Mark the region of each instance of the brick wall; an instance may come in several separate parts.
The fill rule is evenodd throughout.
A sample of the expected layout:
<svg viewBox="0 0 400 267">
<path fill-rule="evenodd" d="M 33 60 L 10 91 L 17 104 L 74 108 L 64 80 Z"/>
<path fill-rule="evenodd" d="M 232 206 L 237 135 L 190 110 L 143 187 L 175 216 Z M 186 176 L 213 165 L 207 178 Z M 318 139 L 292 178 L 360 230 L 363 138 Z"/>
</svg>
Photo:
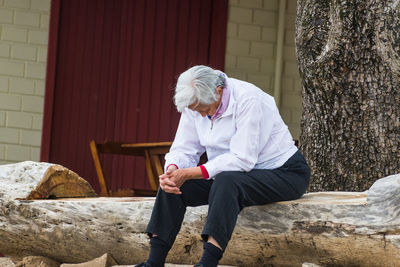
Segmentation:
<svg viewBox="0 0 400 267">
<path fill-rule="evenodd" d="M 0 0 L 0 164 L 28 160 L 39 161 L 44 97 L 44 91 L 48 35 L 50 0 Z"/>
<path fill-rule="evenodd" d="M 279 0 L 230 0 L 229 10 L 226 61 L 226 73 L 230 76 L 251 82 L 258 86 L 268 93 L 273 95 L 275 63 L 277 40 L 278 18 Z M 284 120 L 288 126 L 294 138 L 298 140 L 300 133 L 300 121 L 302 109 L 301 90 L 300 79 L 296 61 L 294 40 L 295 26 L 296 0 L 287 0 L 287 4 L 285 18 L 285 31 L 283 55 L 283 69 L 281 85 L 281 101 L 280 112 Z"/>
</svg>

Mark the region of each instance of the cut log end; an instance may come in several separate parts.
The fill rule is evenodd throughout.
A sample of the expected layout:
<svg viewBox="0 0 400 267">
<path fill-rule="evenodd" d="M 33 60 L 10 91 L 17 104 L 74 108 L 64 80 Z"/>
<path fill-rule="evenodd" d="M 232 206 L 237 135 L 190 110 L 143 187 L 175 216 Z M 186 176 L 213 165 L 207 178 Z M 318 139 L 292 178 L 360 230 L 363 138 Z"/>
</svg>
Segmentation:
<svg viewBox="0 0 400 267">
<path fill-rule="evenodd" d="M 78 197 L 97 197 L 97 195 L 93 189 L 87 181 L 74 172 L 60 165 L 53 165 L 48 168 L 42 179 L 37 186 L 24 200 L 43 199 L 65 198 Z"/>
</svg>

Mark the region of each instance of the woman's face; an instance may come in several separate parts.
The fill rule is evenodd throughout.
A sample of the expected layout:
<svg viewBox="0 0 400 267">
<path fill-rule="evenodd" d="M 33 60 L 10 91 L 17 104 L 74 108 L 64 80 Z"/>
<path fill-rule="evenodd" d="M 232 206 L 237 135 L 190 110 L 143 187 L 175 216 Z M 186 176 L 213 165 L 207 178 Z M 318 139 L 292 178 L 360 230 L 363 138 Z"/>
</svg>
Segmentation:
<svg viewBox="0 0 400 267">
<path fill-rule="evenodd" d="M 215 108 L 215 103 L 216 103 L 219 101 L 216 101 L 216 102 L 212 104 L 206 105 L 207 104 L 190 105 L 188 108 L 194 111 L 196 111 L 200 113 L 202 117 L 205 117 L 206 115 L 210 116 L 214 115 L 218 106 L 217 104 Z"/>
<path fill-rule="evenodd" d="M 217 93 L 219 96 L 218 100 L 215 102 L 211 104 L 197 104 L 199 105 L 193 104 L 188 106 L 188 108 L 194 111 L 196 111 L 200 113 L 202 117 L 209 116 L 213 116 L 215 113 L 221 101 L 222 91 L 222 86 L 221 88 L 220 86 L 216 88 Z"/>
</svg>

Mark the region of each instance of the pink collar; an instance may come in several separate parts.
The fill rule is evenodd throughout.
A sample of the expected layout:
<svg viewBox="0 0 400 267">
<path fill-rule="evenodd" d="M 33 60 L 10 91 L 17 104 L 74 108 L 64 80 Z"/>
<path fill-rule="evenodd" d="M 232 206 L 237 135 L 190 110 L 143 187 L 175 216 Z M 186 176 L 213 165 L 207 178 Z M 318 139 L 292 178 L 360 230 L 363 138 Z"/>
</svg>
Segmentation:
<svg viewBox="0 0 400 267">
<path fill-rule="evenodd" d="M 216 111 L 212 117 L 209 119 L 214 120 L 220 117 L 227 109 L 229 104 L 230 94 L 230 90 L 226 83 L 225 89 L 224 87 L 222 93 L 221 101 Z"/>
</svg>

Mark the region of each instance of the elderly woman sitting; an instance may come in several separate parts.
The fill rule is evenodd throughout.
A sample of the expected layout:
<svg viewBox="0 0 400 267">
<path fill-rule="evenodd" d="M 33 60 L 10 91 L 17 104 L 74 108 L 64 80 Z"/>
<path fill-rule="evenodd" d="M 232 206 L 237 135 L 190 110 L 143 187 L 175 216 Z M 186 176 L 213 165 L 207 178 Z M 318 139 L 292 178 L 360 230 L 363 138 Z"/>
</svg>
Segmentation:
<svg viewBox="0 0 400 267">
<path fill-rule="evenodd" d="M 195 66 L 185 71 L 179 76 L 175 91 L 174 102 L 181 116 L 177 132 L 171 150 L 166 156 L 165 173 L 160 176 L 160 186 L 147 230 L 150 237 L 150 253 L 147 261 L 137 266 L 164 266 L 166 256 L 173 244 L 181 226 L 187 206 L 209 205 L 207 220 L 201 235 L 204 242 L 204 251 L 199 263 L 194 266 L 216 267 L 230 239 L 239 213 L 244 207 L 300 198 L 308 187 L 310 171 L 305 159 L 295 145 L 291 135 L 281 117 L 273 98 L 252 84 L 228 77 L 224 73 L 206 66 Z M 198 166 L 200 156 L 206 151 L 209 160 L 204 165 Z"/>
</svg>

